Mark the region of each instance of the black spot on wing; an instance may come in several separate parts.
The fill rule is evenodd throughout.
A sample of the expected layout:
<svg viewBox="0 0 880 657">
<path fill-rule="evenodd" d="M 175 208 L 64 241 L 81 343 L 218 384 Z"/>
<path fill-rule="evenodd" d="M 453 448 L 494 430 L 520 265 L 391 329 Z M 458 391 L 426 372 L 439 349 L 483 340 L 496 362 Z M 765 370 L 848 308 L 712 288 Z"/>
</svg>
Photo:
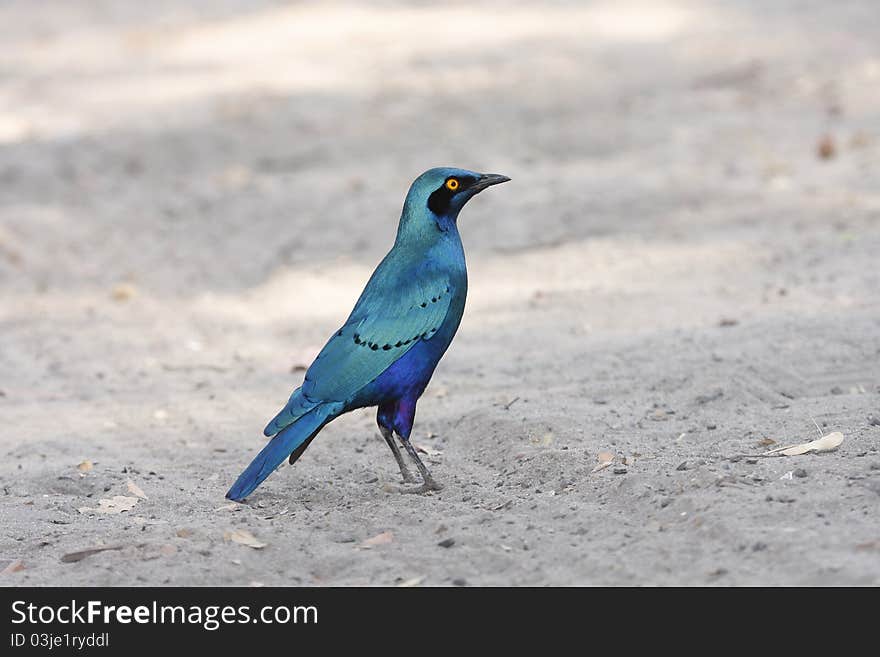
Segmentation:
<svg viewBox="0 0 880 657">
<path fill-rule="evenodd" d="M 447 284 L 444 291 L 435 295 L 430 298 L 430 303 L 434 304 L 441 300 L 444 296 L 450 292 L 450 288 Z M 426 300 L 418 304 L 419 307 L 424 309 L 429 305 L 429 301 Z"/>
</svg>

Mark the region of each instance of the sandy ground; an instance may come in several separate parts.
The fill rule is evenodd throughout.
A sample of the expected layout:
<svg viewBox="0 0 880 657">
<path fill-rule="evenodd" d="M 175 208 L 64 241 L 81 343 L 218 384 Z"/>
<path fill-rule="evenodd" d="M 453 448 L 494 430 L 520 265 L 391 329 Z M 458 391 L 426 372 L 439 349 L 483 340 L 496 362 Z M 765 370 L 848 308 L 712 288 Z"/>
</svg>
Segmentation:
<svg viewBox="0 0 880 657">
<path fill-rule="evenodd" d="M 880 418 L 880 348 L 880 14 L 874 2 L 653 2 L 352 4 L 257 2 L 18 2 L 0 6 L 0 568 L 1 585 L 243 585 L 880 584 Z M 471 295 L 462 328 L 421 402 L 414 435 L 445 490 L 429 496 L 400 495 L 398 471 L 367 410 L 330 424 L 296 467 L 283 467 L 244 505 L 228 505 L 222 494 L 262 444 L 261 429 L 301 380 L 303 367 L 349 311 L 368 275 L 392 242 L 400 206 L 412 177 L 437 164 L 509 174 L 515 180 L 472 201 L 459 220 L 469 260 Z M 846 436 L 836 453 L 752 459 L 767 448 L 817 438 L 817 427 Z M 133 498 L 134 508 L 116 515 L 83 511 L 117 495 Z M 258 550 L 229 539 L 243 530 L 266 545 Z M 613 466 L 592 473 L 602 452 L 615 454 Z M 61 560 L 65 555 L 101 546 L 114 549 Z"/>
</svg>

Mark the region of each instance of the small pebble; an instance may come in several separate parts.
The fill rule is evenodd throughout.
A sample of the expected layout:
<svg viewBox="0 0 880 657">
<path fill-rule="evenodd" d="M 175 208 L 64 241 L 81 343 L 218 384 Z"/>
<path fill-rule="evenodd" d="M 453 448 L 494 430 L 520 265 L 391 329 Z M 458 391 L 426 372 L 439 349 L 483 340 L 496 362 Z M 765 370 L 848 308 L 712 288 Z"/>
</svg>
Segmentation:
<svg viewBox="0 0 880 657">
<path fill-rule="evenodd" d="M 627 472 L 627 468 L 625 467 L 619 466 L 621 467 L 616 467 L 613 469 L 613 473 L 616 474 L 626 474 Z"/>
<path fill-rule="evenodd" d="M 678 465 L 676 469 L 678 471 L 684 471 L 688 469 L 687 462 L 688 461 L 685 461 Z"/>
<path fill-rule="evenodd" d="M 448 548 L 452 547 L 455 543 L 455 539 L 451 538 L 447 538 L 439 542 L 438 543 L 437 545 L 444 548 Z"/>
<path fill-rule="evenodd" d="M 836 144 L 833 138 L 830 134 L 824 134 L 817 143 L 816 150 L 817 156 L 821 159 L 828 160 L 834 158 L 837 151 Z"/>
<path fill-rule="evenodd" d="M 794 471 L 794 476 L 799 478 L 803 478 L 807 477 L 807 472 L 804 468 L 799 468 Z"/>
</svg>

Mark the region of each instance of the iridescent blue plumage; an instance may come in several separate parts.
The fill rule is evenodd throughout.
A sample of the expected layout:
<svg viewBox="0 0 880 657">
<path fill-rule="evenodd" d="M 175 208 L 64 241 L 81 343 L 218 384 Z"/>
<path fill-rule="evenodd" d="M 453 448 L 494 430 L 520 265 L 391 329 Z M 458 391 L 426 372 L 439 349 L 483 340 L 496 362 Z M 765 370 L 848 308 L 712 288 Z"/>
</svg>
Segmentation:
<svg viewBox="0 0 880 657">
<path fill-rule="evenodd" d="M 418 400 L 458 329 L 464 309 L 467 290 L 467 275 L 464 254 L 456 223 L 460 210 L 469 199 L 489 186 L 507 181 L 507 177 L 451 168 L 435 168 L 424 173 L 414 181 L 405 200 L 395 243 L 371 277 L 348 319 L 327 343 L 307 371 L 302 386 L 294 391 L 286 405 L 266 427 L 264 434 L 273 437 L 233 485 L 226 497 L 236 500 L 244 499 L 287 457 L 293 464 L 324 425 L 342 413 L 368 406 L 378 406 L 378 425 L 397 461 L 405 481 L 413 481 L 392 436 L 396 433 L 423 476 L 423 489 L 438 488 L 409 442 Z"/>
</svg>

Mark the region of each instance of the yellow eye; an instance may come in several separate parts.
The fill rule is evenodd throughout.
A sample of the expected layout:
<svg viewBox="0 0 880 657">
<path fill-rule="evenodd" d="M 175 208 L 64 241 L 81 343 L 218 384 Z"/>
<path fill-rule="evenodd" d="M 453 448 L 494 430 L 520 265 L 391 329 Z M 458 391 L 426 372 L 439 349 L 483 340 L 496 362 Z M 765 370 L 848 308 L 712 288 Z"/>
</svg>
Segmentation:
<svg viewBox="0 0 880 657">
<path fill-rule="evenodd" d="M 446 181 L 446 186 L 448 190 L 452 191 L 456 191 L 459 187 L 460 184 L 458 180 L 454 178 L 450 178 L 450 179 Z"/>
</svg>

